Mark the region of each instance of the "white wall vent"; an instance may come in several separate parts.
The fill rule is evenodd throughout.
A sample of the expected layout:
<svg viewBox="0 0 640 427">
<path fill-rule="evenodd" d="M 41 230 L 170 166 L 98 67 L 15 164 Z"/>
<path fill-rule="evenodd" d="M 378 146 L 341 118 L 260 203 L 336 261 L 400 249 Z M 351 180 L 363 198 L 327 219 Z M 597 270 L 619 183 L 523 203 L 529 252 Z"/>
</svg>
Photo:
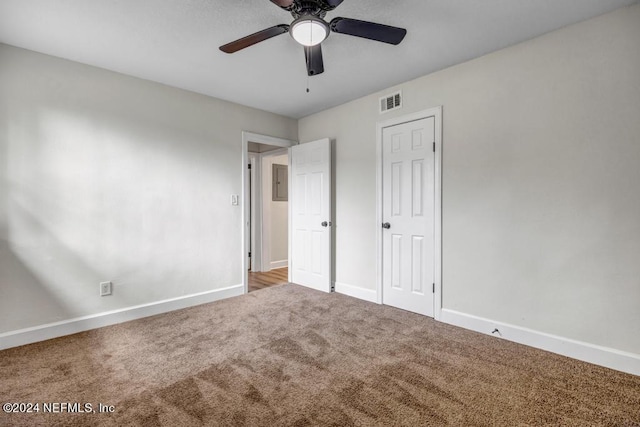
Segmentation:
<svg viewBox="0 0 640 427">
<path fill-rule="evenodd" d="M 379 101 L 380 109 L 380 114 L 385 113 L 389 111 L 398 109 L 402 107 L 402 91 L 397 92 L 381 97 Z"/>
</svg>

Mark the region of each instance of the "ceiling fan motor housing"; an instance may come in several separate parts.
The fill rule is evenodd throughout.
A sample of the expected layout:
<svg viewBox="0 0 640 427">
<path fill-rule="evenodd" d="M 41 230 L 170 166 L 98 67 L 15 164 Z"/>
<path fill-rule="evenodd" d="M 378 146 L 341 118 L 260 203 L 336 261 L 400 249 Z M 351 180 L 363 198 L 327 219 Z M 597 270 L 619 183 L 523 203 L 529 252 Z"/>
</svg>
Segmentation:
<svg viewBox="0 0 640 427">
<path fill-rule="evenodd" d="M 299 0 L 294 2 L 287 10 L 289 10 L 294 18 L 296 19 L 304 15 L 312 15 L 321 18 L 325 18 L 326 12 L 335 9 L 335 6 L 331 6 L 324 0 Z"/>
</svg>

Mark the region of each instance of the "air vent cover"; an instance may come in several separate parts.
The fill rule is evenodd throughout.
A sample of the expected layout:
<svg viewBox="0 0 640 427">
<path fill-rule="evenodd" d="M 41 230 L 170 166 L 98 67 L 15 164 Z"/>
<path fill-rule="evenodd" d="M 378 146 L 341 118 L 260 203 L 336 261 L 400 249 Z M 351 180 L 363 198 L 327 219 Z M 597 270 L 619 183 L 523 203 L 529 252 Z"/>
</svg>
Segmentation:
<svg viewBox="0 0 640 427">
<path fill-rule="evenodd" d="M 392 94 L 384 96 L 380 98 L 380 114 L 385 113 L 389 111 L 398 109 L 402 107 L 402 95 L 401 90 Z"/>
</svg>

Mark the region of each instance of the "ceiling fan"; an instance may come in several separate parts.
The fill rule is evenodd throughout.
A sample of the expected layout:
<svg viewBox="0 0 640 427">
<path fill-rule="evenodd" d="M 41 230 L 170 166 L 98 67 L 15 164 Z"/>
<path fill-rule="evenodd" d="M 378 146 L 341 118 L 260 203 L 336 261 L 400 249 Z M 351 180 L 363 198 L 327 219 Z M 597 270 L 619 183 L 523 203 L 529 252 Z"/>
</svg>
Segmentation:
<svg viewBox="0 0 640 427">
<path fill-rule="evenodd" d="M 309 76 L 319 75 L 325 71 L 320 43 L 326 39 L 331 32 L 350 35 L 391 44 L 398 45 L 406 35 L 406 29 L 375 23 L 348 18 L 336 17 L 328 23 L 323 19 L 327 12 L 333 10 L 343 2 L 343 0 L 271 0 L 271 2 L 292 14 L 294 20 L 290 25 L 282 24 L 268 28 L 221 46 L 220 50 L 226 53 L 233 53 L 278 35 L 289 32 L 294 39 L 304 47 L 307 70 Z"/>
</svg>

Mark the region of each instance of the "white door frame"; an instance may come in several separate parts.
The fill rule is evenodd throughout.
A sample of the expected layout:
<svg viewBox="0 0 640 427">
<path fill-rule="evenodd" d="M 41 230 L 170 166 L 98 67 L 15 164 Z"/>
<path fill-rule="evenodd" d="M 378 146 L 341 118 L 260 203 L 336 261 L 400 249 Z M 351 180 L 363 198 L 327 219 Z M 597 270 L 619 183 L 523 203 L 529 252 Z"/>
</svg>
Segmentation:
<svg viewBox="0 0 640 427">
<path fill-rule="evenodd" d="M 248 153 L 248 162 L 251 166 L 250 181 L 251 192 L 250 193 L 250 202 L 247 198 L 247 203 L 249 206 L 249 215 L 247 218 L 249 225 L 246 230 L 250 232 L 248 240 L 250 243 L 247 251 L 251 250 L 251 256 L 249 260 L 248 270 L 255 271 L 261 271 L 262 266 L 261 263 L 261 249 L 262 245 L 261 230 L 261 206 L 258 202 L 261 198 L 261 165 L 260 153 Z M 250 190 L 247 187 L 247 192 Z"/>
<path fill-rule="evenodd" d="M 383 265 L 382 222 L 383 190 L 382 175 L 382 152 L 383 129 L 389 127 L 434 116 L 435 126 L 435 242 L 435 275 L 434 316 L 435 320 L 440 320 L 442 308 L 442 106 L 433 108 L 376 123 L 376 148 L 377 152 L 376 175 L 376 236 L 377 258 L 376 266 L 377 272 L 377 290 L 376 303 L 382 304 L 383 289 L 382 272 Z"/>
<path fill-rule="evenodd" d="M 248 201 L 248 187 L 247 170 L 249 161 L 248 148 L 248 143 L 252 142 L 287 148 L 298 144 L 299 142 L 255 133 L 247 131 L 242 131 L 242 151 L 241 182 L 241 193 L 240 203 L 242 215 L 241 230 L 241 264 L 242 268 L 241 275 L 245 294 L 248 293 L 248 269 L 249 267 L 247 258 L 249 243 L 248 241 L 250 233 L 248 231 L 249 223 L 248 219 L 250 214 Z"/>
</svg>

